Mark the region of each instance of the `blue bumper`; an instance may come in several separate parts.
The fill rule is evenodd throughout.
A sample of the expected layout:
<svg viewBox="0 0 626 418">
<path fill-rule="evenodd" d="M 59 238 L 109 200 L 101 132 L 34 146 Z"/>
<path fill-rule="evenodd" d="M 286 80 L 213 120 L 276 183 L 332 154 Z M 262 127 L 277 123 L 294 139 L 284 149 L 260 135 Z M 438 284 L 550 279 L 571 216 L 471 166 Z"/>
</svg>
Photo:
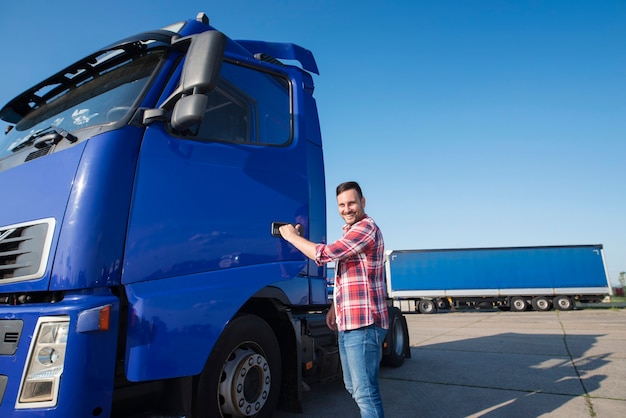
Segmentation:
<svg viewBox="0 0 626 418">
<path fill-rule="evenodd" d="M 106 290 L 95 293 L 66 294 L 62 301 L 55 303 L 27 304 L 12 306 L 0 306 L 0 331 L 3 335 L 0 351 L 0 417 L 82 417 L 99 416 L 106 417 L 110 416 L 114 381 L 119 315 L 119 300 Z M 16 403 L 25 365 L 27 365 L 30 347 L 40 317 L 69 317 L 69 326 L 63 371 L 58 392 L 58 398 L 54 406 L 37 407 L 37 404 L 22 406 L 16 410 Z M 101 308 L 109 309 L 108 330 L 101 330 L 106 324 L 102 323 L 100 312 Z"/>
</svg>

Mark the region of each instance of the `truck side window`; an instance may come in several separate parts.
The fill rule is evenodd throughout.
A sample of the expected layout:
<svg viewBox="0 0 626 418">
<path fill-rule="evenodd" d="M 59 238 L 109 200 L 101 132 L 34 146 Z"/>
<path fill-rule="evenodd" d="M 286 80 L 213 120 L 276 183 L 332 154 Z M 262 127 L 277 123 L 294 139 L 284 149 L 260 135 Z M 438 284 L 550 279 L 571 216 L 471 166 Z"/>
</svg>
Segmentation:
<svg viewBox="0 0 626 418">
<path fill-rule="evenodd" d="M 224 62 L 222 66 L 221 77 L 215 90 L 209 93 L 206 110 L 202 122 L 194 136 L 199 140 L 216 141 L 223 141 L 264 145 L 280 145 L 288 143 L 291 137 L 290 91 L 288 81 L 279 77 L 252 69 Z"/>
<path fill-rule="evenodd" d="M 245 99 L 236 97 L 236 92 L 226 88 L 224 82 L 220 81 L 217 88 L 208 94 L 207 106 L 197 134 L 198 138 L 212 140 L 218 140 L 238 142 L 251 142 L 250 122 L 251 114 L 251 106 Z"/>
</svg>

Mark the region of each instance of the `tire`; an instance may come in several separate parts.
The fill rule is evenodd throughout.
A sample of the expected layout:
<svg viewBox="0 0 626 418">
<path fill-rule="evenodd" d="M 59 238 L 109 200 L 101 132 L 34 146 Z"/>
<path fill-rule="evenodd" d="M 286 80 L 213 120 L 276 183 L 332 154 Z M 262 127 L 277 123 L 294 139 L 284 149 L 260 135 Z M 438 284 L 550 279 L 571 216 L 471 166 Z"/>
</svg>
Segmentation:
<svg viewBox="0 0 626 418">
<path fill-rule="evenodd" d="M 546 297 L 540 296 L 532 299 L 531 303 L 534 310 L 537 311 L 543 312 L 548 311 L 551 309 L 551 305 L 550 300 Z"/>
<path fill-rule="evenodd" d="M 514 312 L 520 312 L 524 311 L 528 308 L 528 304 L 525 298 L 520 296 L 516 296 L 511 298 L 510 303 L 510 310 Z"/>
<path fill-rule="evenodd" d="M 493 307 L 493 302 L 489 301 L 483 301 L 477 304 L 478 308 L 481 309 L 485 310 L 488 309 L 492 309 Z"/>
<path fill-rule="evenodd" d="M 202 372 L 198 377 L 194 399 L 194 417 L 208 418 L 221 417 L 227 418 L 244 417 L 271 417 L 278 403 L 281 381 L 281 364 L 280 349 L 273 331 L 265 321 L 256 316 L 246 314 L 235 318 L 227 326 L 217 342 Z"/>
<path fill-rule="evenodd" d="M 448 299 L 442 298 L 441 298 L 436 301 L 437 309 L 440 310 L 449 310 L 451 309 L 451 305 Z"/>
<path fill-rule="evenodd" d="M 388 349 L 381 359 L 381 364 L 384 366 L 399 367 L 403 364 L 405 357 L 405 350 L 408 346 L 408 331 L 405 320 L 399 309 L 393 307 L 388 309 L 389 315 L 389 329 L 385 338 L 384 344 Z"/>
<path fill-rule="evenodd" d="M 423 299 L 419 301 L 418 308 L 419 312 L 423 314 L 433 314 L 437 312 L 437 306 L 434 301 L 427 299 Z"/>
<path fill-rule="evenodd" d="M 553 300 L 553 306 L 557 309 L 561 311 L 568 311 L 573 309 L 574 307 L 574 301 L 567 296 L 561 295 L 560 296 L 556 296 Z"/>
</svg>

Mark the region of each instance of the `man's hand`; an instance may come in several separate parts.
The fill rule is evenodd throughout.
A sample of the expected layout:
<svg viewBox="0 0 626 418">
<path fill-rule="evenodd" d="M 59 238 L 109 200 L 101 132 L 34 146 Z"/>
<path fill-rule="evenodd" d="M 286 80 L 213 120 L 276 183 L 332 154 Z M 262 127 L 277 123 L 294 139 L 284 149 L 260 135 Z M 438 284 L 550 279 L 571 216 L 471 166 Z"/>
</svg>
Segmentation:
<svg viewBox="0 0 626 418">
<path fill-rule="evenodd" d="M 284 239 L 295 247 L 300 251 L 307 257 L 315 261 L 316 253 L 316 244 L 306 239 L 299 234 L 302 232 L 302 227 L 299 223 L 295 227 L 291 224 L 287 224 L 280 227 L 279 231 L 283 239 Z"/>
<path fill-rule="evenodd" d="M 328 327 L 329 328 L 334 331 L 338 330 L 337 329 L 336 320 L 336 316 L 334 307 L 334 303 L 332 303 L 330 308 L 326 316 L 326 323 Z"/>
<path fill-rule="evenodd" d="M 295 227 L 291 224 L 285 224 L 279 228 L 279 231 L 282 237 L 289 242 L 291 242 L 291 238 L 295 236 L 300 236 L 300 233 L 302 229 L 302 227 L 299 223 Z"/>
</svg>

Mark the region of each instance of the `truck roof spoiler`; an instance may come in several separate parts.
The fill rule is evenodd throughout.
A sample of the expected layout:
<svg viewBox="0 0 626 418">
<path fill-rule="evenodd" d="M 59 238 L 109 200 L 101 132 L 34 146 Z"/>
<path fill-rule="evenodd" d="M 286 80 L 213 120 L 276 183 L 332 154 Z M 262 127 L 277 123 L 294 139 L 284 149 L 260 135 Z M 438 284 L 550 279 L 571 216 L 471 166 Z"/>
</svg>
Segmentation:
<svg viewBox="0 0 626 418">
<path fill-rule="evenodd" d="M 249 51 L 252 55 L 259 53 L 266 54 L 279 59 L 285 59 L 298 61 L 304 70 L 314 73 L 319 75 L 319 71 L 315 60 L 311 51 L 292 43 L 277 43 L 248 40 L 236 40 L 237 43 Z"/>
</svg>

